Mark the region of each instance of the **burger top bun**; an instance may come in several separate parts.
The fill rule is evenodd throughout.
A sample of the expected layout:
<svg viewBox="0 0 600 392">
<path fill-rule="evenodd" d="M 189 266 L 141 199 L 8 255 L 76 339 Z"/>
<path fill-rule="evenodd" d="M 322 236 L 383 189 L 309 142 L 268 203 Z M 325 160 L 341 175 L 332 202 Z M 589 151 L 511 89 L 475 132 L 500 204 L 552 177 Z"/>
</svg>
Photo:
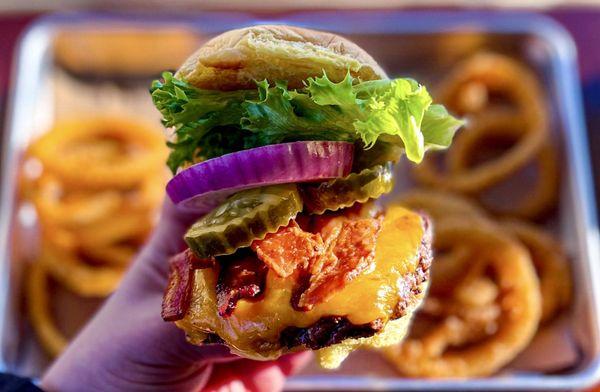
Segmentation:
<svg viewBox="0 0 600 392">
<path fill-rule="evenodd" d="M 342 81 L 347 72 L 363 81 L 384 78 L 386 74 L 370 55 L 351 41 L 334 34 L 295 27 L 279 25 L 266 25 L 233 30 L 222 34 L 210 40 L 185 61 L 175 76 L 199 88 L 218 90 L 228 90 L 251 89 L 256 87 L 256 81 L 266 79 L 272 82 L 279 80 L 286 80 L 291 88 L 299 88 L 308 77 L 321 76 L 325 71 L 330 80 L 337 82 Z"/>
</svg>

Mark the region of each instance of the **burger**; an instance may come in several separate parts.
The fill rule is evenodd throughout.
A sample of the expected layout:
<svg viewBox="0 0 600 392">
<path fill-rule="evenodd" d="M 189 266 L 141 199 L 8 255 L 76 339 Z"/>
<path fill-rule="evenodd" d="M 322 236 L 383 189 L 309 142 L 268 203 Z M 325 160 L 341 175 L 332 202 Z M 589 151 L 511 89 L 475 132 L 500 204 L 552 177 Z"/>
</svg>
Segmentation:
<svg viewBox="0 0 600 392">
<path fill-rule="evenodd" d="M 370 55 L 349 40 L 330 33 L 280 25 L 251 27 L 230 31 L 213 38 L 192 55 L 175 74 L 166 72 L 151 86 L 152 99 L 172 134 L 168 164 L 174 174 L 167 186 L 167 193 L 178 208 L 200 217 L 184 235 L 188 248 L 170 260 L 170 275 L 163 302 L 162 318 L 183 330 L 191 344 L 224 344 L 241 357 L 268 361 L 289 352 L 314 349 L 319 363 L 326 368 L 336 368 L 350 352 L 360 347 L 382 347 L 400 342 L 426 290 L 431 260 L 431 226 L 426 216 L 392 204 L 382 207 L 376 200 L 393 189 L 394 165 L 404 157 L 419 164 L 427 150 L 447 148 L 462 122 L 434 103 L 426 88 L 411 78 L 390 79 Z"/>
</svg>

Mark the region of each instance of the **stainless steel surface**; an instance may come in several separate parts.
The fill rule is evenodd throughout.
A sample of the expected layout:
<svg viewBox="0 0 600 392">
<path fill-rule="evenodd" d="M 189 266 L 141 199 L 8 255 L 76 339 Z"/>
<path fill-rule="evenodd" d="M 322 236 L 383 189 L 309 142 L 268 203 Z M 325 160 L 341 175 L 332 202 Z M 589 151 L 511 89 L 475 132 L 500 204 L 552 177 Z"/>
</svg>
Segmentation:
<svg viewBox="0 0 600 392">
<path fill-rule="evenodd" d="M 366 48 L 391 75 L 413 76 L 431 85 L 457 61 L 478 50 L 492 50 L 516 56 L 529 64 L 544 82 L 552 109 L 554 130 L 563 147 L 563 184 L 559 210 L 554 224 L 572 259 L 576 292 L 574 304 L 566 320 L 578 356 L 572 364 L 548 374 L 533 371 L 529 368 L 511 367 L 499 376 L 468 381 L 400 379 L 372 353 L 354 355 L 339 372 L 318 372 L 312 369 L 289 380 L 287 389 L 338 390 L 379 389 L 428 390 L 537 389 L 541 390 L 578 388 L 589 385 L 600 378 L 600 277 L 599 264 L 600 252 L 598 226 L 595 217 L 586 135 L 582 117 L 574 48 L 569 36 L 553 22 L 532 15 L 464 12 L 431 13 L 367 12 L 332 13 L 320 12 L 287 14 L 260 20 L 244 14 L 203 14 L 190 18 L 170 18 L 82 15 L 54 16 L 39 22 L 27 33 L 20 47 L 15 73 L 12 104 L 4 143 L 0 208 L 0 366 L 19 373 L 37 376 L 45 364 L 25 319 L 20 290 L 21 274 L 25 264 L 21 252 L 24 240 L 23 229 L 27 222 L 27 209 L 17 208 L 16 183 L 20 155 L 32 136 L 44 130 L 57 117 L 71 113 L 74 104 L 81 110 L 114 110 L 116 105 L 133 114 L 149 110 L 149 100 L 144 91 L 154 68 L 142 77 L 133 77 L 117 64 L 115 69 L 94 70 L 91 74 L 69 69 L 69 61 L 57 60 L 52 49 L 60 32 L 88 32 L 94 29 L 117 34 L 125 27 L 144 35 L 160 29 L 181 29 L 196 36 L 199 43 L 220 31 L 255 23 L 284 22 L 341 32 Z M 110 97 L 101 100 L 99 91 Z M 77 99 L 66 98 L 78 92 Z"/>
</svg>

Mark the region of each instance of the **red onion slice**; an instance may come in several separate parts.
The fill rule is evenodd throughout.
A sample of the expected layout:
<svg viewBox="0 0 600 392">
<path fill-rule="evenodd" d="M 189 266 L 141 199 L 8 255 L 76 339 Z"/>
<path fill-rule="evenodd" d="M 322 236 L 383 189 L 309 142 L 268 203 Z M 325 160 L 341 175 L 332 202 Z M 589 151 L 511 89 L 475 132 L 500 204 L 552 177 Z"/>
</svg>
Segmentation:
<svg viewBox="0 0 600 392">
<path fill-rule="evenodd" d="M 167 185 L 167 193 L 173 202 L 180 207 L 199 213 L 209 212 L 220 204 L 230 195 L 244 189 L 286 183 L 321 181 L 348 175 L 352 168 L 354 148 L 353 143 L 326 141 L 304 141 L 271 145 L 228 154 L 196 164 L 182 171 L 172 178 Z"/>
</svg>

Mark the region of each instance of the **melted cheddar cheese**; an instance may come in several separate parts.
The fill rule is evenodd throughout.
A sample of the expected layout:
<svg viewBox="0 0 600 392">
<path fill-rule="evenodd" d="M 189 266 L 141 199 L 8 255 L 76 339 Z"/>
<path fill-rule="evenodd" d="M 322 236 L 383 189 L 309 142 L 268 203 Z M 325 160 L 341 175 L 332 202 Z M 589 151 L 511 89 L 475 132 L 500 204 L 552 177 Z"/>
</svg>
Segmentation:
<svg viewBox="0 0 600 392">
<path fill-rule="evenodd" d="M 346 316 L 353 324 L 363 324 L 379 319 L 387 321 L 392 314 L 399 300 L 400 286 L 405 275 L 416 270 L 419 259 L 419 251 L 424 233 L 423 221 L 420 215 L 398 206 L 393 206 L 387 210 L 375 249 L 374 267 L 362 273 L 326 301 L 315 306 L 311 311 L 303 312 L 294 310 L 290 303 L 294 283 L 292 279 L 281 278 L 270 270 L 267 276 L 264 297 L 259 301 L 240 300 L 233 314 L 227 318 L 220 317 L 217 312 L 215 287 L 217 278 L 215 269 L 202 269 L 195 272 L 193 295 L 190 307 L 185 317 L 176 324 L 186 331 L 191 342 L 198 344 L 203 340 L 208 332 L 216 333 L 235 351 L 247 357 L 262 359 L 277 357 L 281 352 L 279 337 L 282 330 L 289 326 L 308 327 L 324 316 Z"/>
</svg>

